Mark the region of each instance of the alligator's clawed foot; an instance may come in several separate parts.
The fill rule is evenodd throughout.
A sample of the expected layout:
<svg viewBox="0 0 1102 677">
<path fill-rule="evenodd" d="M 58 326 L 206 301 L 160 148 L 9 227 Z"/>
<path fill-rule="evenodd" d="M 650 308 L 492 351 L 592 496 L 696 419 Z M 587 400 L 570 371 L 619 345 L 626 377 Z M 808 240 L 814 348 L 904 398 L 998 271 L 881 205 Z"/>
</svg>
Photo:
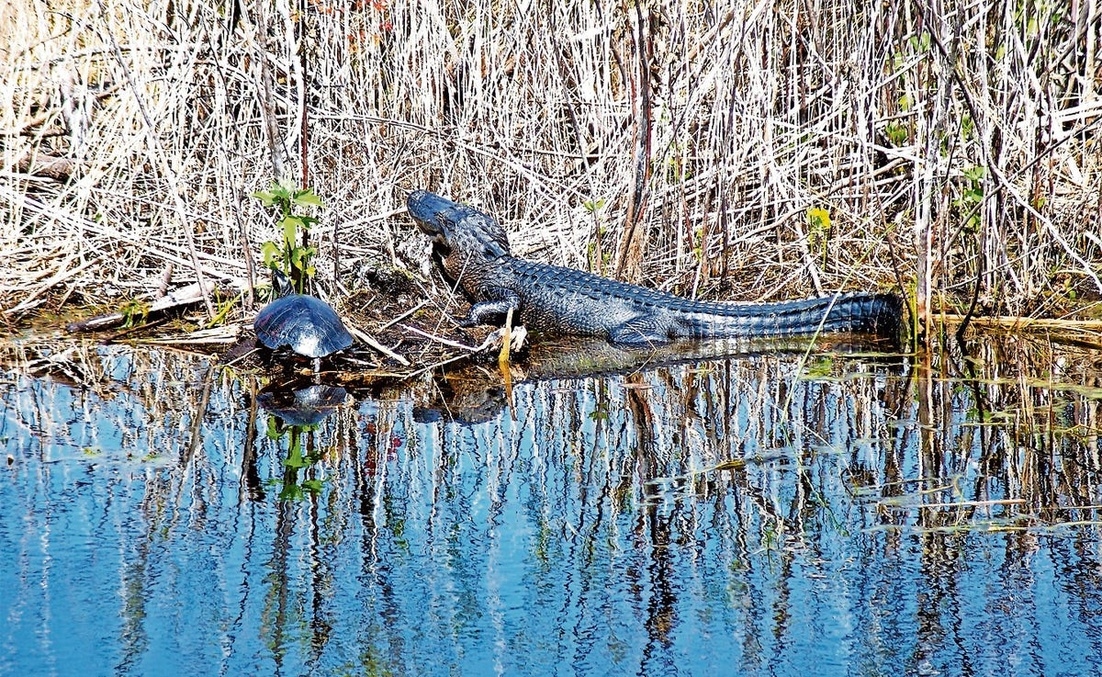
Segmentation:
<svg viewBox="0 0 1102 677">
<path fill-rule="evenodd" d="M 510 335 L 510 348 L 511 352 L 517 352 L 523 349 L 526 344 L 527 331 L 524 326 L 516 326 L 511 328 Z M 499 328 L 487 336 L 486 340 L 479 346 L 479 351 L 485 351 L 496 350 L 500 348 L 502 344 L 503 337 L 505 333 L 505 328 Z"/>
<path fill-rule="evenodd" d="M 511 333 L 511 349 L 513 352 L 517 352 L 524 348 L 527 335 L 527 329 L 523 325 L 512 328 Z"/>
</svg>

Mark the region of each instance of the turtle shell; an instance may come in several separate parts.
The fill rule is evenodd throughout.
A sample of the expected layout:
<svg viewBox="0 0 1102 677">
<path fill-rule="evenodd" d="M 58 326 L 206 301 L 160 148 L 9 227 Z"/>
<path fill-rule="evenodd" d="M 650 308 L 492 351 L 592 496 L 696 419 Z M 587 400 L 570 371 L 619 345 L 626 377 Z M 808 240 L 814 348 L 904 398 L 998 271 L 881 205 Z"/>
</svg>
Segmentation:
<svg viewBox="0 0 1102 677">
<path fill-rule="evenodd" d="M 310 358 L 324 357 L 349 347 L 353 344 L 353 339 L 334 310 L 324 302 L 312 296 L 293 294 L 276 299 L 259 312 L 254 322 L 254 329 L 258 340 L 266 347 L 273 350 L 286 346 L 299 355 Z"/>
</svg>

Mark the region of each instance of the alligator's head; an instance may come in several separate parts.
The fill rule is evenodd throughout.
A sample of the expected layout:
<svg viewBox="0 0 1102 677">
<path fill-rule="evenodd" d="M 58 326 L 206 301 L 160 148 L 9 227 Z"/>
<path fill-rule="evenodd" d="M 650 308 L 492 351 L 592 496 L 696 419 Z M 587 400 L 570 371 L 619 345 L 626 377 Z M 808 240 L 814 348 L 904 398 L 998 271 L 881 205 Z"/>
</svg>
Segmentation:
<svg viewBox="0 0 1102 677">
<path fill-rule="evenodd" d="M 438 195 L 422 190 L 417 190 L 410 194 L 407 200 L 407 208 L 420 230 L 431 238 L 438 252 L 446 258 L 455 253 L 468 260 L 475 259 L 489 261 L 511 254 L 505 230 L 494 218 L 475 208 L 457 203 Z"/>
</svg>

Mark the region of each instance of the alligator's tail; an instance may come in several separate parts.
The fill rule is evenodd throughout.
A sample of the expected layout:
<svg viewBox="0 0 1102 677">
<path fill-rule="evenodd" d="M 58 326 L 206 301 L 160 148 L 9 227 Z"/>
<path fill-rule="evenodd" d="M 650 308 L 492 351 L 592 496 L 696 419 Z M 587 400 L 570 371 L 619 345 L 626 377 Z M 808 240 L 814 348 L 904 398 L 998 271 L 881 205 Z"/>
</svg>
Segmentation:
<svg viewBox="0 0 1102 677">
<path fill-rule="evenodd" d="M 808 335 L 819 333 L 856 332 L 898 338 L 902 328 L 902 299 L 894 294 L 850 293 L 812 299 L 761 304 L 715 303 L 693 303 L 694 307 L 688 310 L 686 323 L 689 334 L 696 337 L 749 336 L 769 334 Z"/>
</svg>

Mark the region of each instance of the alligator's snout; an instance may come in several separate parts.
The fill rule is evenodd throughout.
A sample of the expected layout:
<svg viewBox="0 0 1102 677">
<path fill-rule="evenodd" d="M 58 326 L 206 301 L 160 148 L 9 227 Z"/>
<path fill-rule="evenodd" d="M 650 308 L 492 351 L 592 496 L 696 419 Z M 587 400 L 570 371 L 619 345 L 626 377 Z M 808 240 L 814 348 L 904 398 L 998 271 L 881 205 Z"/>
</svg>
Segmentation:
<svg viewBox="0 0 1102 677">
<path fill-rule="evenodd" d="M 407 210 L 425 233 L 432 235 L 441 233 L 443 221 L 450 221 L 455 219 L 449 217 L 460 205 L 446 198 L 424 190 L 416 190 L 407 197 Z"/>
</svg>

